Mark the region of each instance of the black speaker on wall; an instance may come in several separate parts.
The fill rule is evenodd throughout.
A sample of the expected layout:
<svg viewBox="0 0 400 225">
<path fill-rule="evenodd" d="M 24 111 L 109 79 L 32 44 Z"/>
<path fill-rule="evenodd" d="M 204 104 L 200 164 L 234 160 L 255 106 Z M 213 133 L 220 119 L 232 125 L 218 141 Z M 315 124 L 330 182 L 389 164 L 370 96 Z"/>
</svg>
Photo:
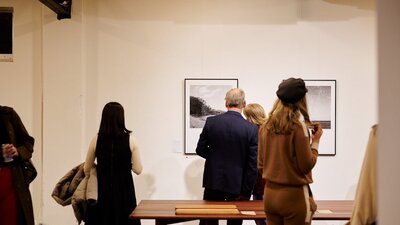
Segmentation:
<svg viewBox="0 0 400 225">
<path fill-rule="evenodd" d="M 72 0 L 38 0 L 41 2 L 46 6 L 57 14 L 57 19 L 59 20 L 67 18 L 71 18 L 71 12 Z"/>
<path fill-rule="evenodd" d="M 12 61 L 13 47 L 13 8 L 11 7 L 0 7 L 0 61 Z"/>
</svg>

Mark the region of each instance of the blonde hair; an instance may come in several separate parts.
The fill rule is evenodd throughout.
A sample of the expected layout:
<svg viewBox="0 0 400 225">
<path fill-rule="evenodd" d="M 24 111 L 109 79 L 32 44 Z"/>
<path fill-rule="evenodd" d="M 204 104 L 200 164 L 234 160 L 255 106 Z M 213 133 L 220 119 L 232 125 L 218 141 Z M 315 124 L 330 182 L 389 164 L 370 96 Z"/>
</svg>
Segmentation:
<svg viewBox="0 0 400 225">
<path fill-rule="evenodd" d="M 225 97 L 226 103 L 227 106 L 231 108 L 232 107 L 239 108 L 243 108 L 245 105 L 245 94 L 243 90 L 238 88 L 235 88 L 231 89 L 227 92 Z"/>
<path fill-rule="evenodd" d="M 313 125 L 311 121 L 309 116 L 306 97 L 304 96 L 303 98 L 295 103 L 285 103 L 278 99 L 275 102 L 273 108 L 269 114 L 267 121 L 264 126 L 266 126 L 267 130 L 273 133 L 278 134 L 288 134 L 293 131 L 295 124 L 301 125 L 299 120 L 301 115 L 302 115 L 307 126 L 311 126 Z"/>
<path fill-rule="evenodd" d="M 265 112 L 263 108 L 260 104 L 255 103 L 251 103 L 251 104 L 246 105 L 243 112 L 247 120 L 251 123 L 257 126 L 257 127 L 261 127 L 267 120 Z"/>
</svg>

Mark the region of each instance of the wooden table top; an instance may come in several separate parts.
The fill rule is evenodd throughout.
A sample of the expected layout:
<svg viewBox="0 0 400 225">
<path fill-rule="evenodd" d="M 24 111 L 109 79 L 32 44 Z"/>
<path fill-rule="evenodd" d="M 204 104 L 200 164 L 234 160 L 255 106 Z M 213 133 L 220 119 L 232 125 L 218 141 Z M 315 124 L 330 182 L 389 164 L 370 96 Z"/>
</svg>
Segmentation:
<svg viewBox="0 0 400 225">
<path fill-rule="evenodd" d="M 266 217 L 263 209 L 263 203 L 261 200 L 255 201 L 215 201 L 193 200 L 142 200 L 130 215 L 130 219 L 148 219 L 178 221 L 183 221 L 199 219 L 243 219 L 247 220 L 262 219 Z M 318 204 L 318 209 L 313 218 L 313 220 L 349 220 L 351 215 L 353 204 L 353 200 L 319 200 L 315 202 Z M 211 205 L 235 205 L 240 212 L 247 211 L 254 211 L 256 215 L 232 214 L 185 214 L 176 214 L 175 209 L 177 205 L 190 205 L 190 204 L 198 206 L 203 204 L 207 209 Z"/>
</svg>

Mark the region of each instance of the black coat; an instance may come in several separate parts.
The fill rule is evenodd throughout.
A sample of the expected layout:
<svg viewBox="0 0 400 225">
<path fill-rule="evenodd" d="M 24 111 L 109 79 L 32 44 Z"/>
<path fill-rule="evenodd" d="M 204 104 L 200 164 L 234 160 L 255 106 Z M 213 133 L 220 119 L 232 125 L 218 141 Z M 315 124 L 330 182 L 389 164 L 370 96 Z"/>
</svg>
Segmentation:
<svg viewBox="0 0 400 225">
<path fill-rule="evenodd" d="M 256 126 L 245 120 L 240 113 L 233 111 L 229 111 L 220 115 L 208 117 L 197 144 L 196 153 L 200 156 L 206 159 L 203 177 L 203 187 L 210 189 L 239 195 L 250 196 L 256 180 L 257 174 L 257 158 L 258 136 L 258 130 Z"/>
<path fill-rule="evenodd" d="M 29 188 L 29 184 L 25 182 L 22 167 L 23 169 L 23 161 L 31 159 L 33 151 L 34 138 L 29 135 L 17 113 L 12 108 L 4 106 L 0 106 L 0 118 L 5 126 L 11 142 L 17 149 L 18 153 L 18 157 L 14 157 L 14 166 L 12 166 L 12 180 L 18 200 L 19 200 L 20 210 L 18 213 L 18 218 L 24 218 L 24 220 L 19 220 L 21 225 L 34 225 L 34 218 L 32 200 Z M 3 159 L 1 159 L 0 163 L 3 163 Z"/>
</svg>

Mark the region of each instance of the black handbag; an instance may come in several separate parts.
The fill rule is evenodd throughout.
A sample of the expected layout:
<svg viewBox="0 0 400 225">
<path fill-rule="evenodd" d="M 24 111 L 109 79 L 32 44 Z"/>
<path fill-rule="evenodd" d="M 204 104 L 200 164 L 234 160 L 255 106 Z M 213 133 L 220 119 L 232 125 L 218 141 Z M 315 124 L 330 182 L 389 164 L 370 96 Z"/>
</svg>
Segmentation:
<svg viewBox="0 0 400 225">
<path fill-rule="evenodd" d="M 24 177 L 26 184 L 30 184 L 36 177 L 37 175 L 37 171 L 31 159 L 21 162 L 24 164 L 22 166 Z"/>
</svg>

